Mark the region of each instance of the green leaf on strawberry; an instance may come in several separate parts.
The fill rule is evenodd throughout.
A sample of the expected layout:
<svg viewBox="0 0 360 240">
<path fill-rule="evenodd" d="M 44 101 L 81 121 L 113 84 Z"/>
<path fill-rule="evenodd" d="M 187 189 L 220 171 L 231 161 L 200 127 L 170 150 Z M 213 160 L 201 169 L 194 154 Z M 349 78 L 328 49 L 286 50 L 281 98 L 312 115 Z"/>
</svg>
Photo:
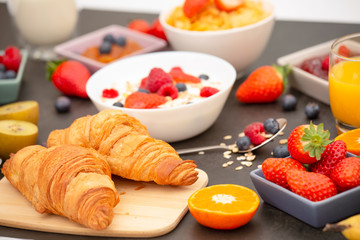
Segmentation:
<svg viewBox="0 0 360 240">
<path fill-rule="evenodd" d="M 62 60 L 48 61 L 46 64 L 46 78 L 50 81 L 52 81 L 51 77 L 53 73 L 56 69 L 62 62 L 67 61 L 64 59 Z"/>
<path fill-rule="evenodd" d="M 315 158 L 320 161 L 321 155 L 325 150 L 327 145 L 331 143 L 332 141 L 333 140 L 329 140 L 330 134 L 329 130 L 324 131 L 323 125 L 322 123 L 317 126 L 317 129 L 310 121 L 310 126 L 311 127 L 303 129 L 305 134 L 301 137 L 301 141 L 305 142 L 309 142 L 304 146 L 304 152 L 309 152 L 309 156 L 312 157 L 317 157 Z"/>
<path fill-rule="evenodd" d="M 283 93 L 286 92 L 288 84 L 289 81 L 287 77 L 290 73 L 292 69 L 292 67 L 291 66 L 287 64 L 283 66 L 279 66 L 275 64 L 271 65 L 275 68 L 278 73 L 282 76 L 283 84 Z"/>
</svg>

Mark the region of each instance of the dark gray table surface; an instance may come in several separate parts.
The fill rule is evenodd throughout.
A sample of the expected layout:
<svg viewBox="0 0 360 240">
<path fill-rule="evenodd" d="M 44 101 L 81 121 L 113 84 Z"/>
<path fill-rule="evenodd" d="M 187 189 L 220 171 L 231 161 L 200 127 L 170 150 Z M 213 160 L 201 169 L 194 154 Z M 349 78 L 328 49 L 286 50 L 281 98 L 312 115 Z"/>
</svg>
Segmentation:
<svg viewBox="0 0 360 240">
<path fill-rule="evenodd" d="M 255 121 L 262 121 L 270 117 L 283 117 L 288 119 L 288 125 L 282 138 L 287 138 L 291 130 L 297 126 L 309 122 L 304 113 L 305 105 L 309 102 L 318 102 L 321 109 L 320 116 L 313 123 L 324 123 L 326 129 L 330 131 L 332 137 L 336 137 L 336 130 L 329 106 L 321 103 L 293 89 L 288 90 L 298 98 L 297 110 L 292 112 L 283 112 L 279 101 L 267 104 L 239 104 L 235 98 L 235 91 L 239 85 L 251 71 L 260 66 L 276 63 L 277 58 L 307 47 L 327 41 L 341 36 L 360 31 L 360 26 L 355 24 L 347 24 L 277 21 L 270 40 L 262 56 L 251 66 L 246 70 L 245 75 L 236 82 L 221 114 L 213 126 L 200 135 L 182 142 L 172 143 L 173 147 L 178 149 L 197 146 L 218 144 L 223 141 L 224 136 L 229 134 L 235 136 L 248 124 Z M 320 229 L 316 229 L 277 209 L 261 201 L 258 211 L 250 223 L 237 229 L 229 231 L 222 231 L 206 228 L 197 223 L 188 212 L 176 228 L 168 234 L 158 237 L 158 239 L 306 239 L 322 240 L 320 239 L 344 239 L 340 233 L 325 233 Z M 39 135 L 38 144 L 45 142 L 50 131 L 54 129 L 67 127 L 77 118 L 89 114 L 97 113 L 96 109 L 89 100 L 72 98 L 72 107 L 70 113 L 64 114 L 57 114 L 54 107 L 55 98 L 61 95 L 45 77 L 45 61 L 29 60 L 25 70 L 19 100 L 35 100 L 39 102 L 40 106 Z M 271 152 L 277 140 L 254 152 L 257 156 L 253 166 L 236 172 L 233 167 L 222 168 L 222 163 L 226 162 L 221 151 L 209 151 L 204 155 L 190 154 L 183 157 L 195 160 L 196 164 L 208 174 L 210 185 L 227 183 L 238 184 L 254 189 L 249 176 L 250 171 L 254 170 L 266 158 L 271 156 Z M 112 24 L 126 25 L 131 19 L 142 18 L 149 20 L 155 19 L 156 15 L 146 14 L 84 10 L 81 11 L 76 35 L 80 35 L 100 28 Z M 77 236 L 33 231 L 0 226 L 0 236 L 6 237 L 32 239 L 51 239 L 55 240 L 68 239 L 104 239 L 99 237 Z M 12 27 L 5 3 L 0 5 L 0 50 L 11 44 L 16 44 L 15 32 Z M 171 46 L 166 49 L 171 50 Z"/>
</svg>

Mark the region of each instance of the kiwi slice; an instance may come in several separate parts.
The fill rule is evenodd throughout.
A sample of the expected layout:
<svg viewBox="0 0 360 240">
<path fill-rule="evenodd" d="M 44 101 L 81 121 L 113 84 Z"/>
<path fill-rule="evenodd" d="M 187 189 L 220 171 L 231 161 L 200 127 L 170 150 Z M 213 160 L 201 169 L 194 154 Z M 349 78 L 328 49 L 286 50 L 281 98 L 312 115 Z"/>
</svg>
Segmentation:
<svg viewBox="0 0 360 240">
<path fill-rule="evenodd" d="M 36 144 L 38 135 L 38 128 L 34 123 L 18 120 L 0 120 L 0 156 L 3 160 L 8 159 L 11 153 L 15 153 L 22 148 L 27 146 Z"/>
<path fill-rule="evenodd" d="M 39 115 L 39 106 L 38 102 L 30 100 L 28 101 L 21 101 L 9 104 L 4 105 L 0 107 L 0 120 L 6 120 L 10 119 L 15 120 L 20 120 L 30 122 L 36 124 L 38 123 Z"/>
</svg>

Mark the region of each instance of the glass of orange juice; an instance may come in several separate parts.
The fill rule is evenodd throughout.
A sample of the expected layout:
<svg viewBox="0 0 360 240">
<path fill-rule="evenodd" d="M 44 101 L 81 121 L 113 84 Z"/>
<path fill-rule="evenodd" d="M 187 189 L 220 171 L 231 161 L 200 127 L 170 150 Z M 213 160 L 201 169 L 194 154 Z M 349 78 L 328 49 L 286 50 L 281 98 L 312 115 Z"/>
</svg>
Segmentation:
<svg viewBox="0 0 360 240">
<path fill-rule="evenodd" d="M 329 93 L 331 110 L 336 122 L 336 127 L 339 134 L 356 128 L 360 128 L 360 32 L 342 37 L 334 41 L 331 47 L 329 69 Z"/>
</svg>

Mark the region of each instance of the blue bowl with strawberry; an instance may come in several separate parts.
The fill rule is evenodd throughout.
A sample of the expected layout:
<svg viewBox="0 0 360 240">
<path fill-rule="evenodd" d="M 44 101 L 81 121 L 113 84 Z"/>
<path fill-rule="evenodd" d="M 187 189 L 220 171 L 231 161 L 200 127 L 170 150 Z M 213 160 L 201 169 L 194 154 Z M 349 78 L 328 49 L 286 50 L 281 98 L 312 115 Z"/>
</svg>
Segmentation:
<svg viewBox="0 0 360 240">
<path fill-rule="evenodd" d="M 256 189 L 263 200 L 267 203 L 289 214 L 314 227 L 323 227 L 327 223 L 333 223 L 360 212 L 360 205 L 358 201 L 360 198 L 360 159 L 347 152 L 346 144 L 342 140 L 331 141 L 329 132 L 323 130 L 322 124 L 316 125 L 311 124 L 309 125 L 301 125 L 295 128 L 290 134 L 288 141 L 288 150 L 292 157 L 282 158 L 268 158 L 264 160 L 261 169 L 254 170 L 250 174 L 251 179 Z"/>
<path fill-rule="evenodd" d="M 15 46 L 8 46 L 4 51 L 0 51 L 0 104 L 4 104 L 16 101 L 17 100 L 21 85 L 23 73 L 25 68 L 28 56 L 28 52 L 24 49 L 22 50 Z"/>
</svg>

